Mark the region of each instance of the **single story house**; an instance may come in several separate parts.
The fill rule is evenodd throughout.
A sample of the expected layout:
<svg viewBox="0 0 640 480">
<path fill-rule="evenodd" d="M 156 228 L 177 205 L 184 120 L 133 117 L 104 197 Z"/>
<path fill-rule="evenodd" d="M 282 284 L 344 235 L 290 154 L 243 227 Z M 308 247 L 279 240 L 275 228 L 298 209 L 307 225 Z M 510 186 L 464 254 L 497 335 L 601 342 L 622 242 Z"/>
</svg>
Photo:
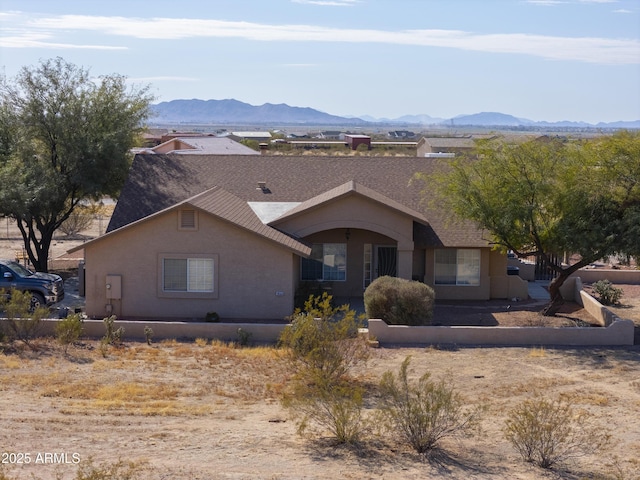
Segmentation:
<svg viewBox="0 0 640 480">
<path fill-rule="evenodd" d="M 434 200 L 428 182 L 413 180 L 417 172 L 430 174 L 444 166 L 437 160 L 415 157 L 278 156 L 137 154 L 105 235 L 81 245 L 85 252 L 86 314 L 97 319 L 113 313 L 120 318 L 204 318 L 208 312 L 215 312 L 223 319 L 281 319 L 293 313 L 295 296 L 327 290 L 340 299 L 361 298 L 366 287 L 378 276 L 389 275 L 421 281 L 434 287 L 437 299 L 482 300 L 494 298 L 527 297 L 527 284 L 518 277 L 507 275 L 507 257 L 493 249 L 474 224 L 456 221 Z"/>
<path fill-rule="evenodd" d="M 169 153 L 182 154 L 240 155 L 258 155 L 261 153 L 227 137 L 219 137 L 208 135 L 202 136 L 174 137 L 142 153 L 154 153 L 165 154 Z"/>
</svg>

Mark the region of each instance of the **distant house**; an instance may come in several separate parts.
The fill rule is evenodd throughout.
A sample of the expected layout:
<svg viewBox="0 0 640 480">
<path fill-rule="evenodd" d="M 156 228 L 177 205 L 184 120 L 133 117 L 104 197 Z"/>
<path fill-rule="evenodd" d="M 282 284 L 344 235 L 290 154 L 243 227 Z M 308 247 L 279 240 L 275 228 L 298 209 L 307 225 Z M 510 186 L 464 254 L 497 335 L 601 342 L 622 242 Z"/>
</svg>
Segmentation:
<svg viewBox="0 0 640 480">
<path fill-rule="evenodd" d="M 148 153 L 165 154 L 169 153 L 184 154 L 199 154 L 228 155 L 259 155 L 260 153 L 227 137 L 203 136 L 198 137 L 192 136 L 190 137 L 181 137 L 173 138 L 142 153 Z"/>
<path fill-rule="evenodd" d="M 435 203 L 422 203 L 425 185 L 410 181 L 416 172 L 433 173 L 440 163 L 417 157 L 375 157 L 200 155 L 153 154 L 136 156 L 105 235 L 78 246 L 85 251 L 86 312 L 91 318 L 114 314 L 121 318 L 203 318 L 207 312 L 216 312 L 224 319 L 281 319 L 293 312 L 295 295 L 306 296 L 309 292 L 330 291 L 339 301 L 362 297 L 364 289 L 377 277 L 387 275 L 422 281 L 434 287 L 438 299 L 484 299 L 527 296 L 527 284 L 517 276 L 507 276 L 507 257 L 494 250 L 473 224 L 451 222 L 451 214 Z"/>
<path fill-rule="evenodd" d="M 366 145 L 368 150 L 371 150 L 371 137 L 366 135 L 346 134 L 344 136 L 345 141 L 349 147 L 353 150 L 357 150 L 360 145 Z"/>
<path fill-rule="evenodd" d="M 464 136 L 450 137 L 424 137 L 419 140 L 417 144 L 417 155 L 420 157 L 429 157 L 433 158 L 442 157 L 452 157 L 470 152 L 475 148 L 477 140 L 488 140 L 499 139 L 508 143 L 518 143 L 532 140 L 545 141 L 548 137 L 535 134 L 507 134 L 498 135 L 492 134 L 477 134 Z"/>
<path fill-rule="evenodd" d="M 239 142 L 245 140 L 251 140 L 259 142 L 269 142 L 272 138 L 272 134 L 267 131 L 235 131 L 228 134 L 229 138 Z"/>
<path fill-rule="evenodd" d="M 475 143 L 473 137 L 469 136 L 463 137 L 424 137 L 419 140 L 417 146 L 417 156 L 422 157 L 453 156 L 469 152 L 475 147 Z M 449 155 L 442 155 L 444 154 L 451 154 Z"/>
<path fill-rule="evenodd" d="M 388 136 L 394 139 L 412 139 L 416 137 L 416 136 L 415 132 L 408 131 L 404 130 L 400 130 L 398 131 L 392 131 L 388 132 Z"/>
<path fill-rule="evenodd" d="M 322 131 L 315 137 L 319 139 L 330 140 L 344 140 L 345 136 L 344 132 L 338 131 Z"/>
</svg>

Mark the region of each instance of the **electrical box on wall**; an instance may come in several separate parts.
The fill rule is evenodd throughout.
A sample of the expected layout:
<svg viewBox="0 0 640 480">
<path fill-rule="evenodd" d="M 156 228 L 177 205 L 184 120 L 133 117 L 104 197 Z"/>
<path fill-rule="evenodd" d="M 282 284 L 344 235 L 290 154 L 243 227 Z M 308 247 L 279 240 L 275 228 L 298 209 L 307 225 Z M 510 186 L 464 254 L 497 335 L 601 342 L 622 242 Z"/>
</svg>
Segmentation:
<svg viewBox="0 0 640 480">
<path fill-rule="evenodd" d="M 109 299 L 120 300 L 122 296 L 122 288 L 121 275 L 106 275 L 106 298 Z"/>
</svg>

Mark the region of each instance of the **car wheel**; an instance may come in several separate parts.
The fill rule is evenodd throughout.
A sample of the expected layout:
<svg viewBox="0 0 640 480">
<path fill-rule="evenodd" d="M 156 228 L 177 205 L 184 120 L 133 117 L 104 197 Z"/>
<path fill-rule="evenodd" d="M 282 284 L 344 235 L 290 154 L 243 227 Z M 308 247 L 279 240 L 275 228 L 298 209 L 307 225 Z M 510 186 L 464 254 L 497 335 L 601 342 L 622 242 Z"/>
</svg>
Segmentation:
<svg viewBox="0 0 640 480">
<path fill-rule="evenodd" d="M 35 292 L 31 292 L 31 311 L 33 311 L 39 308 L 45 308 L 46 304 L 44 296 L 39 293 Z"/>
</svg>

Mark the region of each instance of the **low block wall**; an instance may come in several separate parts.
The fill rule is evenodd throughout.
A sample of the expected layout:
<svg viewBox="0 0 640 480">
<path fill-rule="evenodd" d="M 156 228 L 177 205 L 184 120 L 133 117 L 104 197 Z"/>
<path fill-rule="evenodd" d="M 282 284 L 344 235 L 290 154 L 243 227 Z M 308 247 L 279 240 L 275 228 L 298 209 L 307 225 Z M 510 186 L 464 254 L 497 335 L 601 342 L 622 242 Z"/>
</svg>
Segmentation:
<svg viewBox="0 0 640 480">
<path fill-rule="evenodd" d="M 115 328 L 123 327 L 125 331 L 123 340 L 145 340 L 144 327 L 149 326 L 153 331 L 152 337 L 154 341 L 165 339 L 191 339 L 200 338 L 217 339 L 225 341 L 239 341 L 238 331 L 239 327 L 250 334 L 249 341 L 259 343 L 275 343 L 286 325 L 280 324 L 232 323 L 168 322 L 115 320 Z M 105 326 L 103 320 L 83 320 L 83 336 L 98 339 L 103 337 L 105 333 Z M 55 327 L 59 320 L 55 319 L 43 319 L 38 334 L 44 336 L 55 336 Z"/>
<path fill-rule="evenodd" d="M 387 325 L 383 320 L 375 319 L 369 319 L 369 336 L 382 344 L 393 344 L 397 345 L 408 344 L 446 344 L 491 346 L 524 345 L 547 346 L 612 346 L 633 345 L 634 337 L 634 323 L 630 320 L 620 320 L 616 321 L 606 328 L 554 327 L 482 327 L 460 326 L 427 326 L 415 327 L 396 325 Z"/>
<path fill-rule="evenodd" d="M 602 280 L 608 280 L 615 284 L 640 284 L 640 270 L 622 270 L 612 269 L 595 268 L 591 269 L 582 269 L 573 274 L 572 277 L 580 277 L 584 283 L 593 283 Z"/>
</svg>

